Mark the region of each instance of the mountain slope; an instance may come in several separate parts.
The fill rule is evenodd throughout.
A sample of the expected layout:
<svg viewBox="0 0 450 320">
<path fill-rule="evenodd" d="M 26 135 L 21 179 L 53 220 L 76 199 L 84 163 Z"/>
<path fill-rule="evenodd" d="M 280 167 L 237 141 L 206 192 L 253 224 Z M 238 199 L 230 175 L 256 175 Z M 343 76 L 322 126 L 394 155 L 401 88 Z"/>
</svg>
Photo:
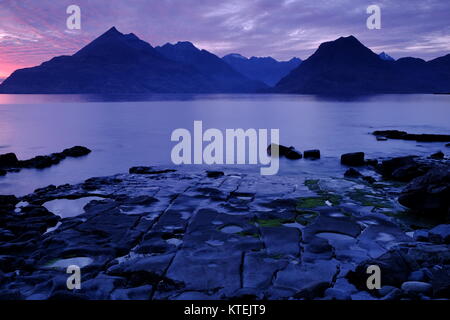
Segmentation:
<svg viewBox="0 0 450 320">
<path fill-rule="evenodd" d="M 264 89 L 266 86 L 258 81 L 251 80 L 233 69 L 221 59 L 215 55 L 205 50 L 201 50 L 196 47 L 190 42 L 185 41 L 174 44 L 167 43 L 163 46 L 155 47 L 156 51 L 167 58 L 177 62 L 192 66 L 198 70 L 203 74 L 208 76 L 213 82 L 215 86 L 221 88 L 223 92 L 253 92 L 259 90 Z"/>
<path fill-rule="evenodd" d="M 362 44 L 353 35 L 321 44 L 316 52 L 277 84 L 275 92 L 293 93 L 345 95 L 383 93 L 430 93 L 439 92 L 448 87 L 445 81 L 447 73 L 444 71 L 438 76 L 432 62 L 426 62 L 420 59 L 412 58 L 402 58 L 395 61 L 389 61 L 383 60 L 376 54 Z M 438 61 L 433 64 L 446 64 Z"/>
<path fill-rule="evenodd" d="M 288 61 L 278 61 L 270 57 L 255 57 L 247 58 L 235 53 L 224 56 L 222 59 L 233 68 L 250 79 L 261 81 L 270 86 L 277 85 L 278 81 L 288 74 L 292 70 L 299 66 L 302 61 L 298 58 L 293 58 Z"/>
<path fill-rule="evenodd" d="M 141 40 L 133 34 L 123 34 L 113 27 L 73 55 L 56 57 L 36 67 L 21 69 L 16 71 L 0 85 L 0 92 L 5 93 L 214 93 L 229 92 L 229 86 L 223 86 L 207 74 L 190 65 L 169 59 L 162 55 L 149 44 Z"/>
</svg>

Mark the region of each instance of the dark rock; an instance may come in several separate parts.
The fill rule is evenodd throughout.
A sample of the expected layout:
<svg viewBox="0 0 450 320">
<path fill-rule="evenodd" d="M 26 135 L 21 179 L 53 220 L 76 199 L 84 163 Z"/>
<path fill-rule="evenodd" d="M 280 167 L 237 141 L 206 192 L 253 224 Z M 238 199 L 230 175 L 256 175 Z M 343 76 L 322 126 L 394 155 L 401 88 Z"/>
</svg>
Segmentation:
<svg viewBox="0 0 450 320">
<path fill-rule="evenodd" d="M 430 156 L 431 159 L 440 160 L 444 159 L 444 155 L 445 156 L 443 152 L 441 151 L 439 151 L 435 153 Z"/>
<path fill-rule="evenodd" d="M 302 156 L 301 152 L 297 151 L 293 146 L 289 147 L 284 146 L 282 145 L 278 145 L 279 153 L 279 157 L 285 157 L 288 159 L 293 160 L 297 160 L 302 158 Z M 272 146 L 275 146 L 275 144 L 270 144 L 267 149 L 267 153 L 270 155 L 272 155 Z"/>
<path fill-rule="evenodd" d="M 177 170 L 169 169 L 162 169 L 150 167 L 140 166 L 136 167 L 133 167 L 129 169 L 129 173 L 132 174 L 160 174 L 174 172 Z"/>
<path fill-rule="evenodd" d="M 432 277 L 431 283 L 433 290 L 433 295 L 438 298 L 444 298 L 449 299 L 450 297 L 450 265 L 449 267 L 448 265 L 441 268 L 435 268 L 432 272 L 432 274 L 431 279 Z"/>
<path fill-rule="evenodd" d="M 321 155 L 320 152 L 320 150 L 315 149 L 313 150 L 306 150 L 303 155 L 305 159 L 320 159 Z"/>
<path fill-rule="evenodd" d="M 367 290 L 366 282 L 368 277 L 367 270 L 370 265 L 376 265 L 380 267 L 382 276 L 382 284 L 391 286 L 398 287 L 404 282 L 408 280 L 408 277 L 412 270 L 410 260 L 407 255 L 400 251 L 396 250 L 392 250 L 375 259 L 368 260 L 358 265 L 355 271 L 351 271 L 347 274 L 347 278 L 358 288 L 362 290 Z"/>
<path fill-rule="evenodd" d="M 429 237 L 428 231 L 424 230 L 416 230 L 414 233 L 413 238 L 414 236 L 414 240 L 419 241 L 428 241 L 428 235 Z"/>
<path fill-rule="evenodd" d="M 450 143 L 448 143 L 444 146 L 449 147 L 450 147 Z"/>
<path fill-rule="evenodd" d="M 376 179 L 374 177 L 370 176 L 363 176 L 362 179 L 367 182 L 371 184 L 372 184 L 376 182 Z"/>
<path fill-rule="evenodd" d="M 370 166 L 375 167 L 378 165 L 378 160 L 376 159 L 367 159 L 366 162 L 366 164 Z"/>
<path fill-rule="evenodd" d="M 393 139 L 410 140 L 420 142 L 450 142 L 450 135 L 438 134 L 411 134 L 404 131 L 392 130 L 382 130 L 380 131 L 374 131 L 373 134 L 378 137 L 384 137 L 389 139 Z"/>
<path fill-rule="evenodd" d="M 435 227 L 429 231 L 429 241 L 440 244 L 441 243 L 449 244 L 450 242 L 450 224 L 442 224 L 440 225 Z"/>
<path fill-rule="evenodd" d="M 0 176 L 5 176 L 7 173 L 5 170 L 1 169 L 0 170 Z"/>
<path fill-rule="evenodd" d="M 364 157 L 365 156 L 364 152 L 357 152 L 355 153 L 351 153 L 343 154 L 341 157 L 341 164 L 349 166 L 362 166 L 365 164 Z"/>
<path fill-rule="evenodd" d="M 345 177 L 350 178 L 358 178 L 362 176 L 362 174 L 357 170 L 353 168 L 349 168 L 344 174 Z"/>
<path fill-rule="evenodd" d="M 212 178 L 217 178 L 223 176 L 224 176 L 224 172 L 220 171 L 207 171 L 207 177 Z"/>
<path fill-rule="evenodd" d="M 18 165 L 19 161 L 14 153 L 8 153 L 0 155 L 0 167 L 14 167 Z"/>
<path fill-rule="evenodd" d="M 91 150 L 83 146 L 74 146 L 74 147 L 63 150 L 62 154 L 63 154 L 67 157 L 80 157 L 88 154 L 91 153 Z"/>
<path fill-rule="evenodd" d="M 401 286 L 402 291 L 406 293 L 404 294 L 411 295 L 426 294 L 430 294 L 432 290 L 432 288 L 431 284 L 425 282 L 415 281 L 406 281 L 408 282 L 404 282 Z"/>
<path fill-rule="evenodd" d="M 0 207 L 5 206 L 15 206 L 19 201 L 16 196 L 12 195 L 0 195 Z"/>
<path fill-rule="evenodd" d="M 401 204 L 415 211 L 423 213 L 438 214 L 444 216 L 449 213 L 450 197 L 450 173 L 449 166 L 436 166 L 426 174 L 411 181 L 403 191 L 402 191 L 398 200 Z"/>
<path fill-rule="evenodd" d="M 409 182 L 413 179 L 425 174 L 430 168 L 430 164 L 422 163 L 417 160 L 418 156 L 407 156 L 403 157 L 398 157 L 382 161 L 382 163 L 377 166 L 377 171 L 381 173 L 385 179 L 392 179 L 405 182 Z"/>
</svg>

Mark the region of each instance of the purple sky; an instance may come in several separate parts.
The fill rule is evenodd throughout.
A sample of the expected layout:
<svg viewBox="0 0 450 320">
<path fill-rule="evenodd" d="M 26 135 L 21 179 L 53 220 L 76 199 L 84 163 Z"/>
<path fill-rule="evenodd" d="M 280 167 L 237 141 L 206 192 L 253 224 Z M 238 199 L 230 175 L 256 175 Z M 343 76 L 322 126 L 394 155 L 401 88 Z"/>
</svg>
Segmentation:
<svg viewBox="0 0 450 320">
<path fill-rule="evenodd" d="M 296 56 L 305 59 L 323 42 L 352 34 L 377 53 L 384 51 L 396 58 L 404 56 L 412 56 L 428 59 L 450 53 L 450 0 L 390 0 L 374 1 L 352 0 L 195 0 L 69 0 L 0 0 L 0 78 L 7 76 L 17 68 L 36 65 L 54 56 L 73 53 L 112 26 L 116 26 L 121 32 L 128 33 L 132 32 L 154 46 L 169 42 L 187 40 L 220 56 L 234 51 L 247 56 L 270 56 L 284 60 Z M 71 4 L 78 4 L 81 8 L 82 27 L 80 31 L 70 31 L 66 29 L 66 7 Z M 366 7 L 377 3 L 382 9 L 382 30 L 368 30 L 366 26 Z"/>
</svg>

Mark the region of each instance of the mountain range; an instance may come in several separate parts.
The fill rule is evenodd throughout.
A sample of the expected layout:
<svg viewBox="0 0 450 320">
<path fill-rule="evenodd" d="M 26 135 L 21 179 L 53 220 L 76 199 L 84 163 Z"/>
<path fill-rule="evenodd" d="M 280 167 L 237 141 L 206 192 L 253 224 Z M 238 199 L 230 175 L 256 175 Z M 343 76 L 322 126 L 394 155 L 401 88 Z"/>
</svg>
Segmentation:
<svg viewBox="0 0 450 320">
<path fill-rule="evenodd" d="M 248 58 L 236 53 L 225 55 L 222 59 L 233 68 L 250 79 L 257 80 L 263 82 L 270 87 L 274 86 L 291 71 L 300 65 L 302 61 L 301 59 L 295 57 L 288 61 L 278 61 L 271 57 L 254 57 Z"/>
<path fill-rule="evenodd" d="M 450 54 L 430 61 L 408 57 L 395 60 L 384 52 L 378 55 L 365 46 L 353 36 L 343 37 L 333 41 L 322 43 L 316 51 L 307 59 L 303 61 L 297 58 L 282 62 L 269 57 L 261 58 L 253 57 L 249 59 L 237 54 L 226 55 L 222 59 L 208 51 L 199 49 L 189 42 L 170 43 L 157 47 L 153 47 L 133 34 L 123 34 L 113 27 L 71 56 L 62 56 L 56 57 L 35 67 L 16 70 L 0 84 L 0 93 L 151 93 L 262 93 L 266 92 L 285 93 L 346 95 L 384 93 L 450 93 Z"/>
<path fill-rule="evenodd" d="M 321 94 L 342 95 L 388 93 L 435 93 L 450 92 L 450 54 L 427 62 L 421 59 L 408 57 L 395 60 L 385 60 L 365 46 L 353 36 L 339 38 L 334 41 L 322 43 L 314 54 L 307 59 L 276 85 L 274 91 L 281 93 Z"/>
</svg>

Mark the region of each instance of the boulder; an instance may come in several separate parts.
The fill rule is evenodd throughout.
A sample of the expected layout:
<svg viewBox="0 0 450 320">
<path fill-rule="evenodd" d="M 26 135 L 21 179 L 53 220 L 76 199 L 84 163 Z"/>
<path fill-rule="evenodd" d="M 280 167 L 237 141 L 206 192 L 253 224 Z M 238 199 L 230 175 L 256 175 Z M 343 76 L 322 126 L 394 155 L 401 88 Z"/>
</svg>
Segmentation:
<svg viewBox="0 0 450 320">
<path fill-rule="evenodd" d="M 341 157 L 341 164 L 349 166 L 363 166 L 365 163 L 364 159 L 365 155 L 364 152 L 357 152 L 355 153 L 351 153 L 343 154 Z"/>
<path fill-rule="evenodd" d="M 344 174 L 345 177 L 348 178 L 358 178 L 362 176 L 362 174 L 357 170 L 353 168 L 349 168 Z"/>
<path fill-rule="evenodd" d="M 408 282 L 404 282 L 401 286 L 402 291 L 407 294 L 410 295 L 424 294 L 429 295 L 432 291 L 432 285 L 428 283 L 424 282 L 416 281 L 406 281 Z"/>
<path fill-rule="evenodd" d="M 431 159 L 440 160 L 444 159 L 444 155 L 445 156 L 443 152 L 441 151 L 439 151 L 435 153 L 430 156 Z"/>
<path fill-rule="evenodd" d="M 313 150 L 306 150 L 303 155 L 305 159 L 320 159 L 321 155 L 320 152 L 320 150 L 315 149 Z"/>
<path fill-rule="evenodd" d="M 398 200 L 401 204 L 419 213 L 432 214 L 437 214 L 443 216 L 447 215 L 449 212 L 450 198 L 450 166 L 446 165 L 441 165 L 433 168 L 424 175 L 417 178 L 410 182 L 403 191 L 402 191 Z"/>
<path fill-rule="evenodd" d="M 405 182 L 409 182 L 415 178 L 424 175 L 430 168 L 430 164 L 422 163 L 417 160 L 418 156 L 405 156 L 403 157 L 398 157 L 382 161 L 377 167 L 377 171 L 382 174 L 384 178 L 389 179 Z"/>
<path fill-rule="evenodd" d="M 17 157 L 14 153 L 8 153 L 0 155 L 0 168 L 6 168 L 18 166 L 19 162 L 18 158 Z"/>
<path fill-rule="evenodd" d="M 279 157 L 284 157 L 291 160 L 297 160 L 302 158 L 302 156 L 301 152 L 297 151 L 293 146 L 287 147 L 282 145 L 278 145 L 279 153 Z M 268 146 L 267 151 L 268 155 L 272 155 L 272 147 L 276 145 L 277 144 L 272 144 Z"/>
<path fill-rule="evenodd" d="M 442 224 L 435 227 L 429 231 L 428 236 L 429 240 L 432 242 L 440 244 L 442 243 L 449 244 L 450 242 L 450 224 Z"/>
<path fill-rule="evenodd" d="M 91 150 L 83 146 L 74 146 L 74 147 L 63 150 L 62 154 L 66 156 L 67 157 L 80 157 L 88 154 L 92 151 Z"/>
</svg>

